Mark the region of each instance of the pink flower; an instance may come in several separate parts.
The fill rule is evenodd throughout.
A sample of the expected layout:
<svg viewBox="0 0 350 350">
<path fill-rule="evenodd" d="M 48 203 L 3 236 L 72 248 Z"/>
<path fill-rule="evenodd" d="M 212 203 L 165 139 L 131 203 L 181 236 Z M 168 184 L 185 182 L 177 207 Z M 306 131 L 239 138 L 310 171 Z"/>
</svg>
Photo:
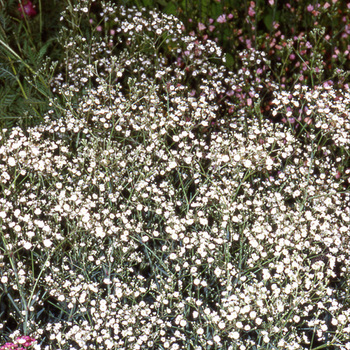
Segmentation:
<svg viewBox="0 0 350 350">
<path fill-rule="evenodd" d="M 227 15 L 223 14 L 221 15 L 217 18 L 217 22 L 220 23 L 225 23 L 226 21 L 226 16 Z"/>
<path fill-rule="evenodd" d="M 206 28 L 206 27 L 203 23 L 199 22 L 198 25 L 199 32 L 200 31 L 207 29 Z"/>
<path fill-rule="evenodd" d="M 21 336 L 16 339 L 16 343 L 17 343 L 25 347 L 28 347 L 32 345 L 36 340 L 33 338 L 29 336 Z"/>
<path fill-rule="evenodd" d="M 21 14 L 22 19 L 26 14 L 29 17 L 34 17 L 37 13 L 35 9 L 35 5 L 29 0 L 21 0 L 19 1 L 18 10 Z"/>
<path fill-rule="evenodd" d="M 0 350 L 15 350 L 13 349 L 20 350 L 26 350 L 26 348 L 32 345 L 36 340 L 33 338 L 29 336 L 21 336 L 16 339 L 14 343 L 5 343 L 2 347 L 1 345 Z M 22 347 L 17 347 L 20 345 Z"/>
<path fill-rule="evenodd" d="M 251 17 L 254 17 L 256 13 L 254 9 L 252 8 L 254 7 L 249 7 L 248 11 L 248 15 Z"/>
<path fill-rule="evenodd" d="M 4 345 L 0 347 L 0 350 L 6 350 L 15 349 L 17 348 L 17 344 L 11 343 L 5 343 Z"/>
</svg>

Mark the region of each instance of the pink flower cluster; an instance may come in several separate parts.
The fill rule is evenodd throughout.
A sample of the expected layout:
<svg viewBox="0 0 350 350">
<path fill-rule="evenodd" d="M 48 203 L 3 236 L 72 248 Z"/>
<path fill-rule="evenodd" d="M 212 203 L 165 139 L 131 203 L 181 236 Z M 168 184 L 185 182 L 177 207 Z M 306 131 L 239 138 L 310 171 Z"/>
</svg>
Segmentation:
<svg viewBox="0 0 350 350">
<path fill-rule="evenodd" d="M 22 337 L 18 337 L 13 343 L 6 343 L 0 347 L 0 350 L 10 350 L 14 349 L 19 350 L 27 350 L 26 348 L 32 345 L 36 340 L 33 338 L 29 336 L 20 336 Z"/>
</svg>

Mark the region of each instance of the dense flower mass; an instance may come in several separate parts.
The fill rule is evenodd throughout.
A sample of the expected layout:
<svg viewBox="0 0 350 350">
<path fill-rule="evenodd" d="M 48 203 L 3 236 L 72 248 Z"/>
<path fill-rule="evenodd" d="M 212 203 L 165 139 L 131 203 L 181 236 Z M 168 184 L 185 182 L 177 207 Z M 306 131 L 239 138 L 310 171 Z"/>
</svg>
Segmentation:
<svg viewBox="0 0 350 350">
<path fill-rule="evenodd" d="M 12 343 L 5 343 L 2 347 L 1 345 L 0 350 L 10 350 L 15 349 L 20 350 L 24 350 L 29 347 L 31 347 L 36 340 L 35 339 L 28 336 L 20 336 Z"/>
<path fill-rule="evenodd" d="M 295 84 L 293 91 L 286 91 L 269 81 L 267 54 L 252 49 L 239 53 L 243 68 L 235 73 L 224 66 L 221 50 L 215 42 L 186 35 L 182 23 L 172 16 L 126 8 L 106 3 L 95 17 L 89 18 L 88 1 L 81 1 L 73 12 L 91 25 L 92 36 L 83 36 L 70 19 L 69 9 L 63 16 L 66 59 L 53 78 L 52 87 L 55 97 L 43 123 L 24 130 L 19 127 L 2 131 L 0 138 L 0 220 L 1 224 L 0 279 L 4 302 L 8 305 L 1 315 L 3 340 L 19 337 L 19 328 L 38 340 L 33 349 L 268 349 L 307 349 L 325 344 L 341 349 L 350 349 L 350 289 L 349 190 L 350 168 L 343 167 L 350 154 L 341 151 L 350 145 L 349 93 L 326 86 L 307 87 Z M 269 113 L 265 113 L 262 103 L 267 88 L 273 97 Z M 247 104 L 241 100 L 242 92 L 250 97 Z"/>
</svg>

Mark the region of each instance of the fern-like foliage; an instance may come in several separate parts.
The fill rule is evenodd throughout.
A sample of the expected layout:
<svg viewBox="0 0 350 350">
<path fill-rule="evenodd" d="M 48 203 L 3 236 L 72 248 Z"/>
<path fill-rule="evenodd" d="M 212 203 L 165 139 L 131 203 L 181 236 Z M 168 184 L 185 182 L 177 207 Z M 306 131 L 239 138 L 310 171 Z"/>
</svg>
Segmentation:
<svg viewBox="0 0 350 350">
<path fill-rule="evenodd" d="M 62 4 L 55 0 L 42 1 L 37 8 L 38 14 L 32 18 L 22 18 L 18 8 L 18 0 L 0 0 L 0 119 L 0 128 L 10 128 L 16 125 L 28 126 L 42 121 L 43 116 L 49 108 L 49 100 L 51 96 L 49 81 L 52 73 L 49 69 L 51 60 L 62 59 L 62 50 L 56 43 L 56 38 L 60 28 L 59 16 Z M 57 11 L 52 11 L 52 8 L 57 8 Z"/>
</svg>

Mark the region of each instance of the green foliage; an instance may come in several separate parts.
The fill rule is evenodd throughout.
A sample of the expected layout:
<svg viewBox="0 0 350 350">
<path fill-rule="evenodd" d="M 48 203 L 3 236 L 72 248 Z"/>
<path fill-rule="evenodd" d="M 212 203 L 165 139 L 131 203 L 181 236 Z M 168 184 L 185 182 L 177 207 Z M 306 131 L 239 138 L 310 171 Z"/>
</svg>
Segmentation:
<svg viewBox="0 0 350 350">
<path fill-rule="evenodd" d="M 57 52 L 56 36 L 60 26 L 59 22 L 60 2 L 53 0 L 37 4 L 42 12 L 33 18 L 21 17 L 18 8 L 18 1 L 11 0 L 1 3 L 2 9 L 0 13 L 0 97 L 2 103 L 0 111 L 0 127 L 8 128 L 17 125 L 29 126 L 41 121 L 42 117 L 49 107 L 49 99 L 51 95 L 49 84 L 49 72 L 48 67 L 50 63 L 49 56 L 53 59 L 61 58 L 61 51 Z M 59 11 L 51 11 L 54 7 Z"/>
</svg>

